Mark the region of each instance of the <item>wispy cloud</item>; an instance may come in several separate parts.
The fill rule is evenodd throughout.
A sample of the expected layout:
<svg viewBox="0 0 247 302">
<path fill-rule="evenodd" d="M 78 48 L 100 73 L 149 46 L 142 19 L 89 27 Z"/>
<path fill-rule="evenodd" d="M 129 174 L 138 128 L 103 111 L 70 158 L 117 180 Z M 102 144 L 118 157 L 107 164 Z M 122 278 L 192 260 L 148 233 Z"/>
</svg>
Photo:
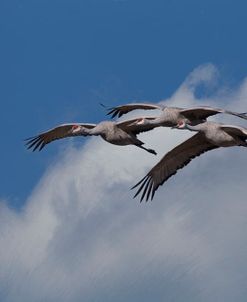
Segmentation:
<svg viewBox="0 0 247 302">
<path fill-rule="evenodd" d="M 47 171 L 29 198 L 22 212 L 16 213 L 3 202 L 0 207 L 0 300 L 5 301 L 148 301 L 245 301 L 247 292 L 246 282 L 247 276 L 247 243 L 246 236 L 247 216 L 246 187 L 247 172 L 244 166 L 246 159 L 246 150 L 239 148 L 212 151 L 195 160 L 159 189 L 153 202 L 140 205 L 137 200 L 132 199 L 133 193 L 128 190 L 166 152 L 191 134 L 184 131 L 172 131 L 168 129 L 157 129 L 141 136 L 149 146 L 155 146 L 160 155 L 156 157 L 131 147 L 116 147 L 98 139 L 89 140 L 82 149 L 69 148 Z M 167 102 L 171 104 L 189 106 L 199 103 L 194 94 L 198 85 L 213 83 L 219 75 L 215 66 L 208 64 L 195 69 Z M 207 104 L 215 104 L 220 107 L 227 105 L 230 109 L 245 111 L 247 92 L 247 81 L 244 81 L 236 91 L 229 91 L 219 98 L 217 93 L 207 100 Z M 239 119 L 234 119 L 234 123 L 240 123 Z"/>
</svg>

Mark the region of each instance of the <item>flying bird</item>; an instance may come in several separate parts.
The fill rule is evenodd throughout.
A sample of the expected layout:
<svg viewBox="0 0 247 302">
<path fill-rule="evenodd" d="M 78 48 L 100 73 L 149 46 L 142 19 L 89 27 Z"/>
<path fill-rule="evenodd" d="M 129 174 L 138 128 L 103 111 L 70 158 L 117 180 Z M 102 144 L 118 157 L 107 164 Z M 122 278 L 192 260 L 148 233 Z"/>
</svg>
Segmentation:
<svg viewBox="0 0 247 302">
<path fill-rule="evenodd" d="M 98 124 L 83 123 L 79 123 L 63 124 L 56 127 L 45 132 L 41 133 L 36 136 L 26 139 L 27 143 L 26 144 L 28 149 L 32 149 L 34 151 L 38 149 L 40 151 L 48 144 L 52 141 L 68 137 L 79 136 L 100 136 L 106 141 L 112 144 L 121 146 L 128 145 L 134 145 L 151 153 L 156 155 L 156 152 L 152 149 L 148 149 L 143 146 L 144 143 L 136 137 L 139 133 L 147 131 L 153 128 L 149 125 L 137 125 L 136 122 L 137 118 L 119 122 L 107 121 L 103 121 Z M 147 117 L 148 121 L 152 119 L 152 117 Z"/>
<path fill-rule="evenodd" d="M 111 115 L 111 118 L 120 117 L 125 114 L 131 111 L 138 109 L 148 110 L 157 109 L 161 111 L 161 114 L 155 117 L 155 119 L 149 120 L 144 117 L 140 117 L 136 124 L 141 124 L 152 125 L 155 127 L 163 126 L 164 127 L 172 127 L 177 125 L 181 121 L 185 121 L 187 124 L 194 125 L 205 122 L 208 117 L 211 116 L 222 113 L 228 114 L 239 117 L 243 119 L 247 120 L 247 116 L 246 113 L 238 113 L 231 111 L 217 108 L 213 108 L 208 106 L 202 106 L 189 108 L 187 109 L 175 107 L 169 107 L 161 104 L 139 103 L 134 103 L 132 104 L 128 104 L 122 105 L 115 107 L 109 108 L 107 115 Z"/>
<path fill-rule="evenodd" d="M 140 202 L 144 199 L 148 200 L 153 198 L 156 190 L 166 181 L 180 169 L 187 165 L 194 158 L 208 151 L 221 147 L 242 146 L 247 148 L 247 129 L 238 126 L 228 125 L 212 122 L 206 122 L 194 126 L 186 124 L 183 120 L 175 127 L 179 129 L 187 129 L 199 132 L 170 151 L 148 172 L 146 176 L 139 181 L 132 189 L 139 187 L 134 197 L 141 193 L 141 197 Z"/>
</svg>

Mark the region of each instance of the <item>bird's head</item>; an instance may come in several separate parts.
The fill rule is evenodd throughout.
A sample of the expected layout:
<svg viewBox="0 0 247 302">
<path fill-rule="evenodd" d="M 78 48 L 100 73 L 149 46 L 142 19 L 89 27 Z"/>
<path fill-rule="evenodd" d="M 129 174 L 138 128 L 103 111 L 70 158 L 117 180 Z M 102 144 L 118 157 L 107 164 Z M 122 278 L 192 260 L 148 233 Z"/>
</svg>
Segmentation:
<svg viewBox="0 0 247 302">
<path fill-rule="evenodd" d="M 183 120 L 179 120 L 176 126 L 172 127 L 172 129 L 186 129 L 187 127 L 187 125 L 185 121 Z"/>
<path fill-rule="evenodd" d="M 80 125 L 73 125 L 71 129 L 72 133 L 75 134 L 81 131 L 82 130 L 82 126 Z"/>
<path fill-rule="evenodd" d="M 129 126 L 143 125 L 147 124 L 148 121 L 146 119 L 142 117 L 143 118 L 140 118 L 129 124 Z"/>
<path fill-rule="evenodd" d="M 136 124 L 139 125 L 144 125 L 148 123 L 148 120 L 145 118 L 141 118 L 137 120 Z"/>
</svg>

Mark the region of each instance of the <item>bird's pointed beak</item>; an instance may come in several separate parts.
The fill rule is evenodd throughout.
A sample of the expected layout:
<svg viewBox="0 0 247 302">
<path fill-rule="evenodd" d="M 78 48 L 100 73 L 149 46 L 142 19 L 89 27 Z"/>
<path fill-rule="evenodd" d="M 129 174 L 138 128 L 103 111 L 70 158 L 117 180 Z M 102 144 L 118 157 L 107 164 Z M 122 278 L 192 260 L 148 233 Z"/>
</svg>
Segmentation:
<svg viewBox="0 0 247 302">
<path fill-rule="evenodd" d="M 132 122 L 132 123 L 128 125 L 131 126 L 137 125 L 137 122 Z"/>
<path fill-rule="evenodd" d="M 130 124 L 129 125 L 129 126 L 138 125 L 144 124 L 144 119 L 142 118 Z"/>
<path fill-rule="evenodd" d="M 139 125 L 144 124 L 144 118 L 142 118 L 138 120 L 136 124 Z"/>
</svg>

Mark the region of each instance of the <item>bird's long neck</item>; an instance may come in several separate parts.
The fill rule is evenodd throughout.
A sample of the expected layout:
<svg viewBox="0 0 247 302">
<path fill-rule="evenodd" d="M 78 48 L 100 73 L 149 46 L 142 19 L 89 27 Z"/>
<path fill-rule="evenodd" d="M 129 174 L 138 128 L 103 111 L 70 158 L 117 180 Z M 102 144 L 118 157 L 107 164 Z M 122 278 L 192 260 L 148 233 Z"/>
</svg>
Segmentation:
<svg viewBox="0 0 247 302">
<path fill-rule="evenodd" d="M 96 127 L 90 129 L 85 127 L 82 127 L 80 131 L 78 131 L 78 135 L 87 136 L 88 136 L 100 135 L 101 134 L 97 132 L 100 132 L 96 129 L 95 129 Z"/>
<path fill-rule="evenodd" d="M 93 136 L 97 136 L 102 134 L 100 130 L 99 132 L 99 128 L 98 130 L 97 127 L 95 127 L 91 129 L 87 129 L 86 134 L 87 132 L 87 135 Z"/>
<path fill-rule="evenodd" d="M 185 128 L 191 131 L 193 131 L 197 132 L 202 130 L 201 124 L 196 125 L 192 126 L 192 125 L 187 124 L 186 123 Z"/>
<path fill-rule="evenodd" d="M 145 118 L 144 120 L 144 124 L 151 125 L 156 125 L 158 121 L 158 118 L 148 119 Z"/>
</svg>

